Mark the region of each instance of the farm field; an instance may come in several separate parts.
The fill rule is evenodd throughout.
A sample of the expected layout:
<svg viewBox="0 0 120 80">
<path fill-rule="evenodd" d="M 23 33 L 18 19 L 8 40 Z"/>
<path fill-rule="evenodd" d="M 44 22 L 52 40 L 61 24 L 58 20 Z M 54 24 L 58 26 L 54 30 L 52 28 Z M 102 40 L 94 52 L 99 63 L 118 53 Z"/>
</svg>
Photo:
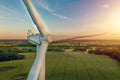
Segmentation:
<svg viewBox="0 0 120 80">
<path fill-rule="evenodd" d="M 46 80 L 120 80 L 120 63 L 118 61 L 114 60 L 113 59 L 106 56 L 88 54 L 84 54 L 79 52 L 80 53 L 75 52 L 69 53 L 68 52 L 62 53 L 57 53 L 57 55 L 54 51 L 54 53 L 48 53 L 47 56 L 48 57 L 47 60 L 46 69 L 47 67 L 46 76 Z"/>
<path fill-rule="evenodd" d="M 46 80 L 120 80 L 120 62 L 117 61 L 113 59 L 106 56 L 100 55 L 89 54 L 85 54 L 82 52 L 47 52 L 46 59 Z M 17 60 L 5 62 L 0 62 L 0 80 L 26 80 L 27 75 L 31 65 L 35 57 L 35 54 L 33 53 L 21 53 L 27 57 L 23 60 Z"/>
<path fill-rule="evenodd" d="M 28 71 L 29 71 L 32 64 L 34 60 L 35 56 L 35 54 L 31 53 L 21 53 L 21 54 L 25 55 L 25 59 L 21 60 L 17 60 L 2 62 L 0 62 L 0 80 L 26 80 L 25 77 L 27 77 Z"/>
</svg>

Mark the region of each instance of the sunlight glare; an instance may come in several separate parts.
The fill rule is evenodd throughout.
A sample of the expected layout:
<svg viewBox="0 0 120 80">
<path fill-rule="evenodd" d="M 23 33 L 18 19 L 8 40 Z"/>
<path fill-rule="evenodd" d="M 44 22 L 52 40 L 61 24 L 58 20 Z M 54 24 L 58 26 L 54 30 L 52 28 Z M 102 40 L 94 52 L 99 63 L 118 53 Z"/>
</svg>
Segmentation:
<svg viewBox="0 0 120 80">
<path fill-rule="evenodd" d="M 118 30 L 120 34 L 120 12 L 117 12 L 117 14 L 114 14 L 113 18 L 111 23 L 114 25 L 112 25 L 114 29 L 118 32 Z"/>
</svg>

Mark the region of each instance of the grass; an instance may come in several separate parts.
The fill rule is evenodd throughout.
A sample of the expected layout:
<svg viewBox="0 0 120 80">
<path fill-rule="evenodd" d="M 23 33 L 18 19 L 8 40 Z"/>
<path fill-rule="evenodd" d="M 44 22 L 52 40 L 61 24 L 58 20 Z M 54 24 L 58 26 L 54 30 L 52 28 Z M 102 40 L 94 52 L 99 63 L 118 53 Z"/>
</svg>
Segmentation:
<svg viewBox="0 0 120 80">
<path fill-rule="evenodd" d="M 110 58 L 106 56 L 100 55 L 86 54 L 74 52 L 70 53 L 66 52 L 63 53 L 63 52 L 60 53 L 59 51 L 58 53 L 54 52 L 50 53 L 51 52 L 47 53 L 47 57 L 48 57 L 46 61 L 47 61 L 46 68 L 46 80 L 120 80 L 120 62 L 117 61 L 112 59 L 113 58 Z"/>
<path fill-rule="evenodd" d="M 106 56 L 101 55 L 85 54 L 81 53 L 83 52 L 47 52 L 46 59 L 46 80 L 120 80 L 120 62 L 117 61 L 110 58 Z M 22 53 L 27 57 L 23 60 L 19 60 L 4 62 L 0 62 L 0 80 L 25 80 L 25 77 L 27 77 L 28 72 L 30 69 L 30 67 L 35 57 L 35 54 L 31 53 Z"/>
<path fill-rule="evenodd" d="M 29 71 L 35 57 L 35 54 L 31 53 L 25 53 L 24 55 L 26 56 L 25 59 L 21 60 L 16 60 L 4 62 L 0 62 L 0 71 L 1 69 L 0 74 L 0 80 L 26 80 L 21 78 L 23 77 L 23 78 L 27 77 L 28 71 Z M 21 79 L 16 79 L 19 78 Z"/>
</svg>

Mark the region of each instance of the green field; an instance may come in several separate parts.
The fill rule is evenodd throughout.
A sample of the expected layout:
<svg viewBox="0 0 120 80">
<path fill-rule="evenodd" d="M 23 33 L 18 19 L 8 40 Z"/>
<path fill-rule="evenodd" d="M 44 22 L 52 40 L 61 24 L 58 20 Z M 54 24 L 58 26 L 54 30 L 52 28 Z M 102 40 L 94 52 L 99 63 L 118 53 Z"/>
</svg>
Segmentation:
<svg viewBox="0 0 120 80">
<path fill-rule="evenodd" d="M 47 66 L 46 64 L 47 69 L 46 74 L 47 72 L 46 76 L 46 80 L 120 80 L 120 63 L 108 57 L 104 56 L 97 55 L 85 54 L 78 52 L 80 53 L 74 52 L 70 53 L 66 52 L 68 53 L 48 53 L 47 56 L 48 57 L 47 60 Z"/>
<path fill-rule="evenodd" d="M 89 54 L 85 54 L 82 52 L 47 52 L 46 59 L 46 80 L 120 80 L 120 62 L 117 61 L 110 58 L 106 56 L 100 55 Z M 23 60 L 19 60 L 4 62 L 0 62 L 0 80 L 25 80 L 24 77 L 26 77 L 32 63 L 35 57 L 35 54 L 33 53 L 22 53 L 27 57 Z"/>
<path fill-rule="evenodd" d="M 32 64 L 35 57 L 35 54 L 31 53 L 22 53 L 26 56 L 25 59 L 21 60 L 16 60 L 4 62 L 0 62 L 0 80 L 25 80 L 27 79 L 20 79 L 22 78 L 26 77 L 29 70 L 31 66 L 31 64 Z M 19 79 L 17 78 L 21 78 Z"/>
</svg>

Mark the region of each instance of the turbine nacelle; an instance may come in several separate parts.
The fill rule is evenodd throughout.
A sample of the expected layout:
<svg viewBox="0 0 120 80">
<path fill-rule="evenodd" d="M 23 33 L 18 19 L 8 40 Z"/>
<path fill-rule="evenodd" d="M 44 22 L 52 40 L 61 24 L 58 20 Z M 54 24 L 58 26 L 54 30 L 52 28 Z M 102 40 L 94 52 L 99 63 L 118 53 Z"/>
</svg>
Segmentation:
<svg viewBox="0 0 120 80">
<path fill-rule="evenodd" d="M 34 34 L 27 36 L 27 40 L 28 39 L 30 43 L 37 45 L 40 45 L 42 41 L 47 41 L 45 42 L 51 43 L 53 41 L 53 37 L 50 35 L 42 36 L 39 34 Z"/>
</svg>

